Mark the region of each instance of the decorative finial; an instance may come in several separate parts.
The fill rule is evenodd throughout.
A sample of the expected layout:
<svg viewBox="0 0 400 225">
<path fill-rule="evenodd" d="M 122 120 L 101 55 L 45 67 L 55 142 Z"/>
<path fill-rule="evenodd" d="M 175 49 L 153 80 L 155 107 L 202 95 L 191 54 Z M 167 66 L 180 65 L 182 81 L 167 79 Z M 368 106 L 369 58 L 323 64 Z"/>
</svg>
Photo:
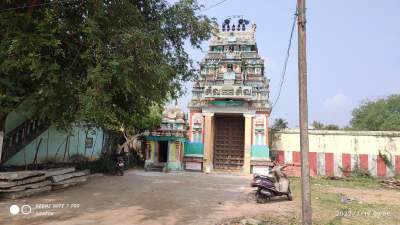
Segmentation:
<svg viewBox="0 0 400 225">
<path fill-rule="evenodd" d="M 244 31 L 246 30 L 246 26 L 250 23 L 250 21 L 246 19 L 241 15 L 235 15 L 230 17 L 229 17 L 223 21 L 222 26 L 222 32 L 237 31 Z"/>
<path fill-rule="evenodd" d="M 256 30 L 256 25 L 257 24 L 253 23 L 251 28 L 254 33 Z"/>
</svg>

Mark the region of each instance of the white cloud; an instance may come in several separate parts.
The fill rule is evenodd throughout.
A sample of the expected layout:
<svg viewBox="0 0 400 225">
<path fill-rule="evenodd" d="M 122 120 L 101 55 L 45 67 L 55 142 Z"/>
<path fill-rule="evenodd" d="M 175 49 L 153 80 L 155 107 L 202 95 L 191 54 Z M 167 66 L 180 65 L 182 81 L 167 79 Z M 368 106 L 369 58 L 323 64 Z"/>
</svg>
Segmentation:
<svg viewBox="0 0 400 225">
<path fill-rule="evenodd" d="M 329 97 L 325 100 L 324 105 L 326 108 L 331 109 L 340 109 L 345 107 L 348 106 L 349 100 L 344 94 L 340 93 L 337 94 L 331 97 Z"/>
</svg>

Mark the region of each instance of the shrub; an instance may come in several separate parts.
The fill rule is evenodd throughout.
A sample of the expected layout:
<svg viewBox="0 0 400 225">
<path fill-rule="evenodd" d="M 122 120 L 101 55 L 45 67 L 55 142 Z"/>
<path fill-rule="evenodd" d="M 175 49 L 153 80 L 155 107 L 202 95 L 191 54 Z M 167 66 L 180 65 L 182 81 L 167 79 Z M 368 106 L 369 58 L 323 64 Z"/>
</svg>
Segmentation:
<svg viewBox="0 0 400 225">
<path fill-rule="evenodd" d="M 46 157 L 45 159 L 41 160 L 41 163 L 44 164 L 52 164 L 61 163 L 59 162 L 63 161 L 55 156 L 50 156 L 52 157 Z"/>
<path fill-rule="evenodd" d="M 348 177 L 359 178 L 372 178 L 372 176 L 369 170 L 368 170 L 361 168 L 357 165 L 351 170 L 350 168 L 345 168 L 339 167 L 343 174 L 344 174 Z"/>
<path fill-rule="evenodd" d="M 99 159 L 92 162 L 90 168 L 92 172 L 108 173 L 112 173 L 115 169 L 115 164 L 113 160 L 110 156 L 102 155 Z"/>
<path fill-rule="evenodd" d="M 372 176 L 369 170 L 364 169 L 357 166 L 352 170 L 350 171 L 350 175 L 351 177 L 364 178 L 372 178 Z"/>
<path fill-rule="evenodd" d="M 89 161 L 88 157 L 84 156 L 86 155 L 80 154 L 73 154 L 75 155 L 71 155 L 69 159 L 70 162 L 75 163 L 80 163 Z"/>
<path fill-rule="evenodd" d="M 384 162 L 387 167 L 392 168 L 393 168 L 393 165 L 387 154 L 383 153 L 379 150 L 379 156 Z"/>
</svg>

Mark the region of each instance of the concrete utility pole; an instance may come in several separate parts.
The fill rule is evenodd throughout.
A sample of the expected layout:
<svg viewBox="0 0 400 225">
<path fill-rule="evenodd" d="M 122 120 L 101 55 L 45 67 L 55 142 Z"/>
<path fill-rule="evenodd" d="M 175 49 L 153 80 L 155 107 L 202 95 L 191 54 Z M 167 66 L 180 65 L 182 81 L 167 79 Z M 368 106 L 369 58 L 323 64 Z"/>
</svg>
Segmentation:
<svg viewBox="0 0 400 225">
<path fill-rule="evenodd" d="M 297 0 L 298 26 L 298 59 L 299 81 L 299 112 L 300 134 L 301 162 L 301 176 L 302 198 L 302 218 L 303 224 L 308 225 L 312 225 L 312 217 L 310 185 L 309 162 L 309 149 L 308 126 L 308 114 L 307 91 L 307 73 L 306 50 L 306 31 L 305 0 Z"/>
</svg>

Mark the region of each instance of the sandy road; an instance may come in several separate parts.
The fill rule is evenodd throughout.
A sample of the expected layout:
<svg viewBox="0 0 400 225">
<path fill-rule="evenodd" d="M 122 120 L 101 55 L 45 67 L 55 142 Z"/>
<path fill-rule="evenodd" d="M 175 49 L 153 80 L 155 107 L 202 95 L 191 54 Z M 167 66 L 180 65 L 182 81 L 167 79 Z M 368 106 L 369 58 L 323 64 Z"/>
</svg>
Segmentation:
<svg viewBox="0 0 400 225">
<path fill-rule="evenodd" d="M 81 224 L 192 224 L 214 224 L 224 219 L 245 216 L 250 216 L 268 212 L 279 214 L 293 213 L 299 209 L 299 203 L 296 199 L 291 202 L 284 200 L 276 200 L 265 205 L 256 204 L 253 197 L 252 190 L 249 186 L 250 177 L 228 174 L 211 174 L 184 172 L 180 173 L 171 173 L 145 172 L 141 170 L 129 170 L 123 177 L 115 176 L 105 176 L 96 178 L 81 186 L 15 201 L 8 200 L 0 202 L 0 224 L 60 224 L 64 225 Z M 12 204 L 30 206 L 32 211 L 29 215 L 11 215 L 9 209 Z"/>
</svg>

